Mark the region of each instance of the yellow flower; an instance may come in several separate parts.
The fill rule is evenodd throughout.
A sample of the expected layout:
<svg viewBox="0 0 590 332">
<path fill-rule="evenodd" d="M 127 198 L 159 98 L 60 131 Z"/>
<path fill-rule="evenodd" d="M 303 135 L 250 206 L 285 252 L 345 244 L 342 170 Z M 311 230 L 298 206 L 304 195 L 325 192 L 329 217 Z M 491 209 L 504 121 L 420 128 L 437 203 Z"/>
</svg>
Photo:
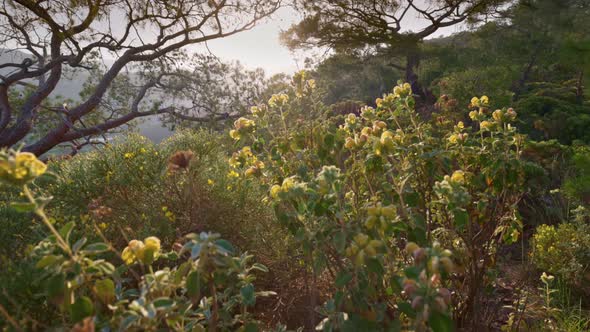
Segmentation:
<svg viewBox="0 0 590 332">
<path fill-rule="evenodd" d="M 480 123 L 480 127 L 482 130 L 486 130 L 489 131 L 493 129 L 494 125 L 492 122 L 487 121 L 483 121 Z"/>
<path fill-rule="evenodd" d="M 456 134 L 452 134 L 448 139 L 448 141 L 452 144 L 457 144 L 458 142 L 458 135 Z"/>
<path fill-rule="evenodd" d="M 100 223 L 98 226 L 100 229 L 105 230 L 107 228 L 107 224 L 103 222 L 104 223 Z"/>
<path fill-rule="evenodd" d="M 208 185 L 213 186 L 214 185 L 214 181 L 212 179 L 208 179 L 207 181 Z"/>
<path fill-rule="evenodd" d="M 464 123 L 461 121 L 459 121 L 457 125 L 458 128 L 460 129 L 464 129 Z"/>
<path fill-rule="evenodd" d="M 496 121 L 501 121 L 502 119 L 503 112 L 502 111 L 498 109 L 499 110 L 495 110 L 492 114 L 493 119 Z"/>
<path fill-rule="evenodd" d="M 488 106 L 489 104 L 489 98 L 485 95 L 480 98 L 481 107 L 482 106 Z"/>
<path fill-rule="evenodd" d="M 239 174 L 233 170 L 232 170 L 228 173 L 228 177 L 233 178 L 238 178 L 239 176 Z"/>
<path fill-rule="evenodd" d="M 134 154 L 130 152 L 126 153 L 124 155 L 125 160 L 126 159 L 130 159 L 134 157 Z"/>
<path fill-rule="evenodd" d="M 229 133 L 230 137 L 234 139 L 235 140 L 239 140 L 241 137 L 237 130 L 232 129 Z"/>
<path fill-rule="evenodd" d="M 451 177 L 451 181 L 461 184 L 463 184 L 465 180 L 464 173 L 462 170 L 458 170 L 454 172 Z"/>
<path fill-rule="evenodd" d="M 281 186 L 277 185 L 273 185 L 270 190 L 270 194 L 272 198 L 277 198 L 279 193 L 281 190 Z"/>
<path fill-rule="evenodd" d="M 272 95 L 268 102 L 268 105 L 274 108 L 278 107 L 282 107 L 286 105 L 289 100 L 289 99 L 288 95 L 284 94 L 276 94 Z"/>
<path fill-rule="evenodd" d="M 34 154 L 27 152 L 3 151 L 0 154 L 0 179 L 5 181 L 14 185 L 23 185 L 46 173 L 47 168 L 46 164 L 37 159 Z"/>
<path fill-rule="evenodd" d="M 147 238 L 144 240 L 146 250 L 152 250 L 155 252 L 159 252 L 160 250 L 160 240 L 156 237 L 152 236 Z"/>
<path fill-rule="evenodd" d="M 475 97 L 474 96 L 471 100 L 471 105 L 474 106 L 478 106 L 480 102 L 479 98 Z"/>
<path fill-rule="evenodd" d="M 156 237 L 151 236 L 145 239 L 143 242 L 138 240 L 131 240 L 126 248 L 122 251 L 121 257 L 125 263 L 129 265 L 134 263 L 138 261 L 144 264 L 148 265 L 152 263 L 159 256 L 160 246 L 160 240 Z"/>
</svg>

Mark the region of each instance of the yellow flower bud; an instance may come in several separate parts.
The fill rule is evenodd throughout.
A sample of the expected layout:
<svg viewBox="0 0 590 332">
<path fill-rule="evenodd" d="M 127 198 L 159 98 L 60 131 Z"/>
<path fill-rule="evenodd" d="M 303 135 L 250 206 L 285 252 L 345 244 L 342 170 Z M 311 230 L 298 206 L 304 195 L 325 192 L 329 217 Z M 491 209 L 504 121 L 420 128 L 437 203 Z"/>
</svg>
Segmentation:
<svg viewBox="0 0 590 332">
<path fill-rule="evenodd" d="M 455 183 L 463 184 L 465 180 L 464 173 L 464 172 L 460 170 L 456 170 L 452 175 L 451 178 L 450 178 L 452 182 L 457 182 Z"/>
</svg>

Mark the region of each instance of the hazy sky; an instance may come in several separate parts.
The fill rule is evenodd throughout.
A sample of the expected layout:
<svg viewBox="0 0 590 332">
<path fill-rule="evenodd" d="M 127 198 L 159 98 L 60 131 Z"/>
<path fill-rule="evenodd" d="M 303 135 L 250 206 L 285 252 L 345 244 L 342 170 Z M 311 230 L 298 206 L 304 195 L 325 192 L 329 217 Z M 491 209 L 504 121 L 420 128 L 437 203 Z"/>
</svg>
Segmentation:
<svg viewBox="0 0 590 332">
<path fill-rule="evenodd" d="M 299 69 L 303 69 L 303 63 L 306 56 L 314 56 L 314 53 L 300 51 L 293 53 L 280 43 L 279 34 L 281 30 L 286 30 L 291 25 L 299 21 L 301 16 L 291 8 L 284 7 L 280 9 L 269 19 L 259 24 L 251 30 L 226 38 L 215 40 L 208 43 L 209 49 L 217 56 L 224 60 L 238 60 L 247 67 L 259 67 L 264 69 L 270 74 L 281 72 L 290 73 Z M 407 30 L 417 30 L 424 24 L 424 20 L 417 17 L 408 15 L 408 19 L 404 21 Z M 432 37 L 438 37 L 460 31 L 460 26 L 438 30 Z M 193 49 L 201 51 L 206 49 L 196 45 Z"/>
</svg>

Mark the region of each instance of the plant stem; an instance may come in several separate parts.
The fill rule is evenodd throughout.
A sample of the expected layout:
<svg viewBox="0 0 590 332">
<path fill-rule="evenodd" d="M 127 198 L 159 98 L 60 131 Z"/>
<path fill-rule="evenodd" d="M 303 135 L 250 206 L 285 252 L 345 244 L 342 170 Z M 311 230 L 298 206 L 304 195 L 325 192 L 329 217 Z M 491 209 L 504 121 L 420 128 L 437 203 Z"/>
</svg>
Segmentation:
<svg viewBox="0 0 590 332">
<path fill-rule="evenodd" d="M 28 186 L 24 184 L 23 188 L 23 192 L 30 202 L 35 205 L 34 213 L 41 218 L 43 222 L 55 236 L 57 240 L 58 244 L 70 257 L 74 257 L 74 256 L 69 246 L 52 224 L 49 219 L 44 212 L 42 207 L 39 206 Z"/>
</svg>

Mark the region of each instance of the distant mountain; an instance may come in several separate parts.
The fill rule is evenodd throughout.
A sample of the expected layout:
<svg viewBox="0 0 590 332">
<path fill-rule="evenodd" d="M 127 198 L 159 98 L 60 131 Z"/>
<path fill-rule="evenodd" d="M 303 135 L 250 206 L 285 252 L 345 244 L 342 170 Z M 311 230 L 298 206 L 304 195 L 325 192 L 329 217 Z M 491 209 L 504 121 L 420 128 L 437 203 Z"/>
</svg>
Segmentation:
<svg viewBox="0 0 590 332">
<path fill-rule="evenodd" d="M 89 73 L 82 70 L 80 71 L 64 73 L 62 78 L 55 89 L 51 94 L 50 97 L 54 98 L 58 97 L 72 100 L 74 104 L 80 100 L 79 94 L 82 90 L 84 84 L 89 78 Z M 145 136 L 156 143 L 158 143 L 172 134 L 171 131 L 163 127 L 161 122 L 156 116 L 136 120 L 138 124 L 138 130 L 140 134 Z M 18 50 L 0 49 L 0 64 L 7 63 L 20 63 L 27 58 L 32 58 L 31 55 Z M 14 69 L 8 68 L 0 69 L 0 75 L 4 76 L 11 73 Z M 35 80 L 30 80 L 30 83 L 35 83 Z"/>
</svg>

